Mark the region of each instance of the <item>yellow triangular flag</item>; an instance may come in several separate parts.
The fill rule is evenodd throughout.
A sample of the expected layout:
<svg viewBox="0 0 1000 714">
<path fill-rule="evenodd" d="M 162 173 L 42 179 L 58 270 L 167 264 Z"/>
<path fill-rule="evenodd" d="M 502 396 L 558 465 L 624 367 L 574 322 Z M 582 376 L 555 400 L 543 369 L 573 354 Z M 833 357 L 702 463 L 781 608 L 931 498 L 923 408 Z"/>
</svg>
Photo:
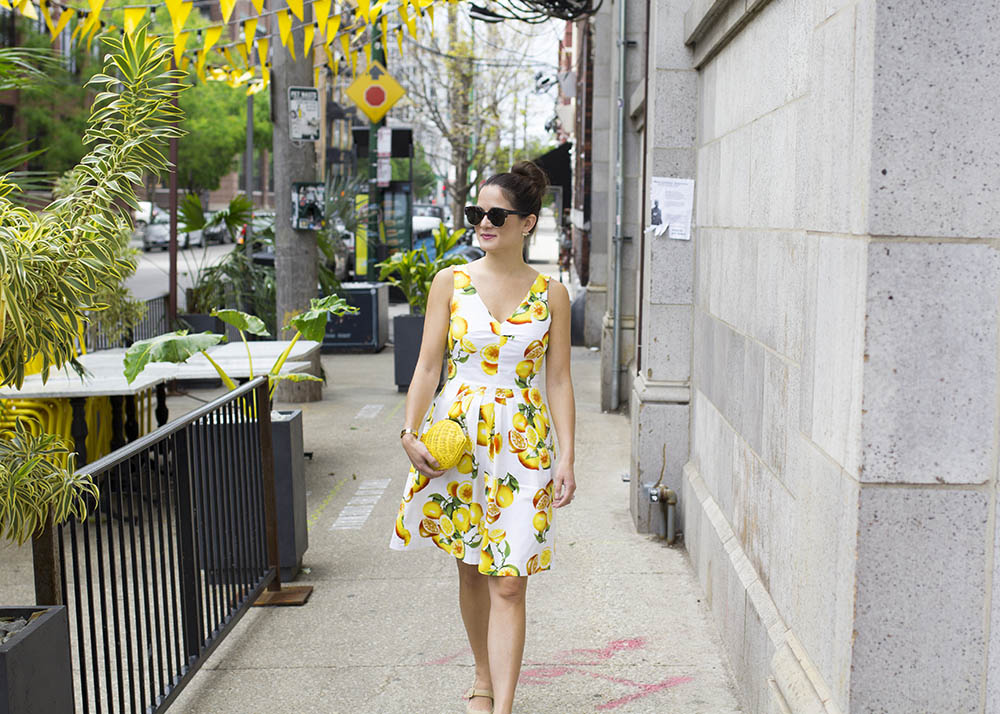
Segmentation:
<svg viewBox="0 0 1000 714">
<path fill-rule="evenodd" d="M 248 54 L 251 52 L 256 33 L 256 29 L 258 24 L 258 18 L 249 18 L 244 23 L 244 37 L 245 47 Z"/>
<path fill-rule="evenodd" d="M 321 65 L 316 65 L 314 68 L 314 82 L 313 86 L 318 88 L 319 84 L 319 77 Z"/>
<path fill-rule="evenodd" d="M 407 5 L 405 2 L 400 6 L 399 11 L 403 20 L 406 25 L 411 36 L 415 39 L 417 38 L 416 21 L 416 15 L 410 16 L 407 10 Z"/>
<path fill-rule="evenodd" d="M 329 15 L 331 4 L 331 0 L 315 0 L 313 6 L 314 20 L 316 23 L 320 32 L 325 33 L 326 29 L 326 25 Z"/>
<path fill-rule="evenodd" d="M 352 69 L 352 74 L 356 76 L 357 74 L 357 67 L 358 51 L 355 50 L 350 53 L 350 57 Z"/>
<path fill-rule="evenodd" d="M 181 61 L 186 45 L 188 39 L 191 33 L 189 32 L 184 32 L 174 37 L 174 55 L 175 63 L 178 67 L 181 65 Z"/>
<path fill-rule="evenodd" d="M 288 7 L 297 19 L 301 21 L 304 19 L 303 4 L 303 0 L 286 0 Z"/>
<path fill-rule="evenodd" d="M 0 0 L 0 8 L 8 9 L 12 9 L 10 3 L 6 0 Z"/>
<path fill-rule="evenodd" d="M 31 0 L 22 0 L 18 8 L 23 16 L 29 19 L 36 20 L 39 18 L 37 11 L 34 4 Z"/>
<path fill-rule="evenodd" d="M 371 7 L 370 4 L 370 0 L 357 0 L 358 11 L 359 11 L 361 17 L 367 19 L 369 15 Z"/>
<path fill-rule="evenodd" d="M 244 66 L 250 68 L 249 54 L 244 44 L 237 45 L 237 49 L 243 60 Z"/>
<path fill-rule="evenodd" d="M 327 58 L 328 67 L 333 71 L 334 71 L 335 60 L 331 51 L 328 45 L 325 44 L 323 48 Z"/>
<path fill-rule="evenodd" d="M 264 0 L 252 0 L 254 6 L 258 13 L 259 14 L 263 12 L 263 4 Z"/>
<path fill-rule="evenodd" d="M 311 47 L 315 31 L 315 27 L 311 24 L 307 24 L 304 28 L 303 43 L 303 50 L 304 56 L 308 56 Z"/>
<path fill-rule="evenodd" d="M 269 47 L 269 38 L 260 38 L 257 42 L 257 46 L 258 62 L 262 69 L 266 67 Z"/>
<path fill-rule="evenodd" d="M 99 24 L 99 16 L 93 13 L 89 13 L 85 20 L 77 24 L 77 26 L 73 32 L 73 38 L 78 36 L 81 41 L 90 34 L 95 24 Z"/>
<path fill-rule="evenodd" d="M 372 24 L 375 22 L 388 0 L 379 0 L 379 2 L 374 6 L 370 8 L 369 15 L 369 20 Z"/>
<path fill-rule="evenodd" d="M 196 73 L 200 80 L 204 83 L 206 80 L 204 69 L 207 51 L 203 50 L 198 52 L 196 60 Z"/>
<path fill-rule="evenodd" d="M 61 13 L 60 17 L 52 34 L 53 41 L 61 34 L 76 11 L 72 8 L 67 8 Z"/>
<path fill-rule="evenodd" d="M 236 63 L 232 56 L 230 48 L 226 47 L 222 47 L 222 52 L 227 62 L 230 67 L 235 67 Z"/>
<path fill-rule="evenodd" d="M 146 7 L 140 7 L 138 8 L 126 8 L 124 11 L 124 22 L 125 32 L 130 35 L 134 33 L 140 22 L 143 18 L 146 11 Z"/>
<path fill-rule="evenodd" d="M 342 54 L 345 59 L 350 56 L 350 36 L 346 33 L 341 35 Z"/>
<path fill-rule="evenodd" d="M 328 19 L 326 27 L 326 44 L 332 43 L 336 36 L 341 22 L 341 16 L 337 14 Z"/>
<path fill-rule="evenodd" d="M 99 14 L 101 11 L 106 0 L 88 0 L 88 2 L 91 12 L 95 12 Z"/>
<path fill-rule="evenodd" d="M 279 28 L 279 37 L 282 45 L 287 47 L 291 26 L 291 18 L 286 10 L 282 10 L 277 13 L 277 17 Z"/>
<path fill-rule="evenodd" d="M 434 8 L 433 4 L 427 6 L 427 13 L 430 19 L 430 32 L 433 36 L 434 22 Z"/>
<path fill-rule="evenodd" d="M 363 48 L 366 60 L 366 67 L 370 67 L 372 62 L 372 43 L 366 43 Z"/>
<path fill-rule="evenodd" d="M 403 32 L 401 27 L 397 27 L 395 31 L 398 47 L 400 55 L 403 55 L 403 41 L 404 37 Z"/>
<path fill-rule="evenodd" d="M 47 6 L 47 0 L 39 0 L 39 5 L 43 17 L 50 34 L 50 37 L 54 37 L 54 25 L 52 21 L 50 13 Z"/>
<path fill-rule="evenodd" d="M 209 51 L 216 43 L 220 37 L 223 30 L 223 26 L 216 26 L 214 27 L 209 27 L 204 30 L 204 40 L 203 51 L 206 55 Z"/>
<path fill-rule="evenodd" d="M 236 0 L 219 0 L 219 3 L 222 15 L 223 22 L 228 23 L 236 2 Z"/>
<path fill-rule="evenodd" d="M 176 36 L 182 31 L 193 6 L 192 3 L 181 0 L 164 0 L 171 18 L 173 34 Z"/>
<path fill-rule="evenodd" d="M 185 55 L 182 59 L 180 66 L 181 71 L 185 72 L 190 64 L 190 58 Z"/>
<path fill-rule="evenodd" d="M 91 50 L 92 43 L 95 38 L 99 33 L 101 29 L 101 25 L 100 20 L 98 15 L 96 22 L 94 22 L 89 35 L 87 39 L 87 51 L 90 52 Z"/>
<path fill-rule="evenodd" d="M 388 42 L 387 38 L 388 34 L 388 16 L 384 15 L 381 18 L 382 49 L 383 53 L 387 53 L 388 49 Z"/>
</svg>

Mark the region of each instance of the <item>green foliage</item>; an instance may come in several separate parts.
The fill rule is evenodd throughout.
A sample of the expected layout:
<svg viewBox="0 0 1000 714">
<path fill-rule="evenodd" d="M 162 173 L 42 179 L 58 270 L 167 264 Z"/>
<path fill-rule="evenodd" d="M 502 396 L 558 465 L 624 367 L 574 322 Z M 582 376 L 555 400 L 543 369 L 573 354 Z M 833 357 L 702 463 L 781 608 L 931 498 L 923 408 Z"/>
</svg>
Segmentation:
<svg viewBox="0 0 1000 714">
<path fill-rule="evenodd" d="M 342 240 L 343 233 L 354 237 L 360 217 L 355 204 L 355 196 L 366 189 L 364 180 L 356 174 L 334 174 L 327 177 L 325 192 L 325 213 L 326 219 L 322 230 L 317 232 L 317 245 L 322 258 L 319 263 L 319 280 L 322 292 L 332 293 L 339 289 L 340 285 L 333 268 L 338 259 L 346 261 L 349 249 Z"/>
<path fill-rule="evenodd" d="M 221 342 L 224 336 L 207 332 L 194 334 L 189 334 L 185 329 L 136 342 L 126 350 L 124 358 L 124 375 L 130 384 L 146 366 L 149 362 L 165 362 L 178 363 L 186 361 L 189 357 Z"/>
<path fill-rule="evenodd" d="M 137 206 L 133 189 L 145 171 L 161 171 L 167 164 L 157 146 L 178 132 L 175 123 L 180 117 L 169 102 L 179 89 L 179 73 L 164 71 L 169 50 L 142 32 L 132 37 L 108 38 L 103 70 L 88 83 L 97 91 L 83 144 L 92 148 L 63 183 L 66 192 L 37 214 L 15 205 L 10 197 L 15 188 L 6 177 L 0 177 L 0 385 L 21 387 L 27 361 L 42 354 L 44 379 L 50 368 L 73 360 L 78 327 L 86 311 L 101 308 L 102 293 L 116 289 L 129 266 L 120 253 L 118 242 L 128 220 L 120 214 L 120 205 Z M 58 524 L 72 516 L 86 517 L 88 498 L 96 498 L 97 490 L 87 475 L 75 474 L 75 460 L 58 436 L 30 434 L 24 421 L 0 437 L 0 533 L 21 544 L 51 521 Z M 0 58 L 0 78 L 7 71 Z"/>
<path fill-rule="evenodd" d="M 47 434 L 34 435 L 29 431 L 24 420 L 18 420 L 13 430 L 5 431 L 0 439 L 0 536 L 21 545 L 44 529 L 50 518 L 58 524 L 73 516 L 82 521 L 86 516 L 89 499 L 97 500 L 98 490 L 87 475 L 75 473 L 75 456 L 58 436 Z M 67 468 L 57 465 L 65 461 Z"/>
<path fill-rule="evenodd" d="M 350 305 L 342 298 L 334 294 L 321 298 L 312 298 L 308 309 L 292 317 L 283 329 L 295 328 L 300 335 L 309 341 L 322 341 L 327 321 L 330 315 L 340 316 L 346 314 L 359 312 L 357 308 Z M 294 339 L 299 339 L 297 334 Z"/>
<path fill-rule="evenodd" d="M 180 104 L 186 118 L 180 127 L 188 133 L 178 144 L 178 182 L 192 192 L 217 189 L 222 178 L 235 168 L 245 147 L 246 135 L 246 92 L 235 90 L 220 82 L 197 83 L 181 97 Z M 257 148 L 270 148 L 272 130 L 265 95 L 254 95 L 254 143 Z"/>
<path fill-rule="evenodd" d="M 394 253 L 391 258 L 376 265 L 380 270 L 379 280 L 388 282 L 401 290 L 409 305 L 412 314 L 425 314 L 430 287 L 435 275 L 442 269 L 467 262 L 464 256 L 445 256 L 446 252 L 450 250 L 456 245 L 464 230 L 449 231 L 445 224 L 440 224 L 434 233 L 435 256 L 432 260 L 423 244 L 420 248 Z"/>
<path fill-rule="evenodd" d="M 217 317 L 227 324 L 231 325 L 241 332 L 249 332 L 255 335 L 269 338 L 270 334 L 266 328 L 263 321 L 257 317 L 241 311 L 232 309 L 217 310 L 212 312 L 212 316 Z"/>
</svg>

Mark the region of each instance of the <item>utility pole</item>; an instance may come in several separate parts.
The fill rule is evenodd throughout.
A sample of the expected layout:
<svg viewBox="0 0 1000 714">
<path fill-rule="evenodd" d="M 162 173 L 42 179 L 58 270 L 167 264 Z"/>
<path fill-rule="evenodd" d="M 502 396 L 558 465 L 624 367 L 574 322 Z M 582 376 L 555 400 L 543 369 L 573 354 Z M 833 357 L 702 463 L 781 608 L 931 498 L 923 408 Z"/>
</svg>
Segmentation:
<svg viewBox="0 0 1000 714">
<path fill-rule="evenodd" d="M 316 232 L 294 229 L 291 222 L 292 212 L 291 195 L 293 182 L 315 182 L 317 173 L 315 146 L 311 141 L 291 143 L 290 132 L 289 86 L 311 87 L 313 82 L 312 49 L 303 47 L 303 34 L 301 28 L 293 32 L 290 40 L 295 42 L 298 60 L 293 60 L 285 47 L 275 43 L 271 81 L 275 215 L 276 316 L 278 331 L 293 315 L 309 307 L 310 300 L 319 297 L 317 256 L 318 255 Z M 278 399 L 284 401 L 308 401 L 316 391 L 313 382 L 293 383 L 286 381 L 279 384 Z M 287 9 L 286 0 L 277 0 L 275 10 Z M 311 8 L 306 4 L 306 21 L 311 23 Z M 289 339 L 291 334 L 283 334 L 282 339 Z"/>
</svg>

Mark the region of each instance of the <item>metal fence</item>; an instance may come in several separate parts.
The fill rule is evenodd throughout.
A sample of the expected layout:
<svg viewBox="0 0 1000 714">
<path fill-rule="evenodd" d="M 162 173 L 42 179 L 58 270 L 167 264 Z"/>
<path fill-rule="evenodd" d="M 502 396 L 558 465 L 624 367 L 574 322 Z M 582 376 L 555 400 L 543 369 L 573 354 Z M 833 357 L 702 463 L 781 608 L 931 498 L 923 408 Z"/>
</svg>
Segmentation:
<svg viewBox="0 0 1000 714">
<path fill-rule="evenodd" d="M 142 320 L 132 328 L 129 334 L 120 340 L 110 340 L 106 334 L 95 329 L 88 330 L 86 334 L 86 346 L 89 351 L 127 347 L 137 341 L 151 338 L 167 332 L 168 328 L 167 311 L 168 295 L 161 295 L 145 301 L 146 313 Z"/>
<path fill-rule="evenodd" d="M 86 521 L 61 525 L 56 533 L 64 601 L 69 612 L 78 712 L 163 712 L 264 589 L 277 587 L 276 558 L 273 463 L 266 378 L 258 378 L 86 467 L 102 494 Z"/>
</svg>

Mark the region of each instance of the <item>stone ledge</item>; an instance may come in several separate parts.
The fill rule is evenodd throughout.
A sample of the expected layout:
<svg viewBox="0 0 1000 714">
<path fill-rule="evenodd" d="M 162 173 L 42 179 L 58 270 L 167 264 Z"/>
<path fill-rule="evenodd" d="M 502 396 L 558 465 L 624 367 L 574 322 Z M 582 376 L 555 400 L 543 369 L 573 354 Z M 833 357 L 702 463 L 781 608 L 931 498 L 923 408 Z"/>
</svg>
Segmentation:
<svg viewBox="0 0 1000 714">
<path fill-rule="evenodd" d="M 684 29 L 685 43 L 694 49 L 694 68 L 699 69 L 727 45 L 770 0 L 695 0 L 684 15 Z"/>
<path fill-rule="evenodd" d="M 637 374 L 633 382 L 633 389 L 639 402 L 647 403 L 689 404 L 691 392 L 690 384 L 686 382 L 673 382 L 649 380 L 641 374 Z"/>
<path fill-rule="evenodd" d="M 761 622 L 766 626 L 768 636 L 776 650 L 769 667 L 772 677 L 767 681 L 776 704 L 783 712 L 782 705 L 795 714 L 843 714 L 832 700 L 829 689 L 797 638 L 780 616 L 776 606 L 760 579 L 731 526 L 693 463 L 689 462 L 683 467 L 683 478 L 722 545 L 729 562 L 729 568 L 743 586 L 748 606 L 753 607 Z M 691 554 L 694 544 L 689 536 L 684 545 Z"/>
</svg>

